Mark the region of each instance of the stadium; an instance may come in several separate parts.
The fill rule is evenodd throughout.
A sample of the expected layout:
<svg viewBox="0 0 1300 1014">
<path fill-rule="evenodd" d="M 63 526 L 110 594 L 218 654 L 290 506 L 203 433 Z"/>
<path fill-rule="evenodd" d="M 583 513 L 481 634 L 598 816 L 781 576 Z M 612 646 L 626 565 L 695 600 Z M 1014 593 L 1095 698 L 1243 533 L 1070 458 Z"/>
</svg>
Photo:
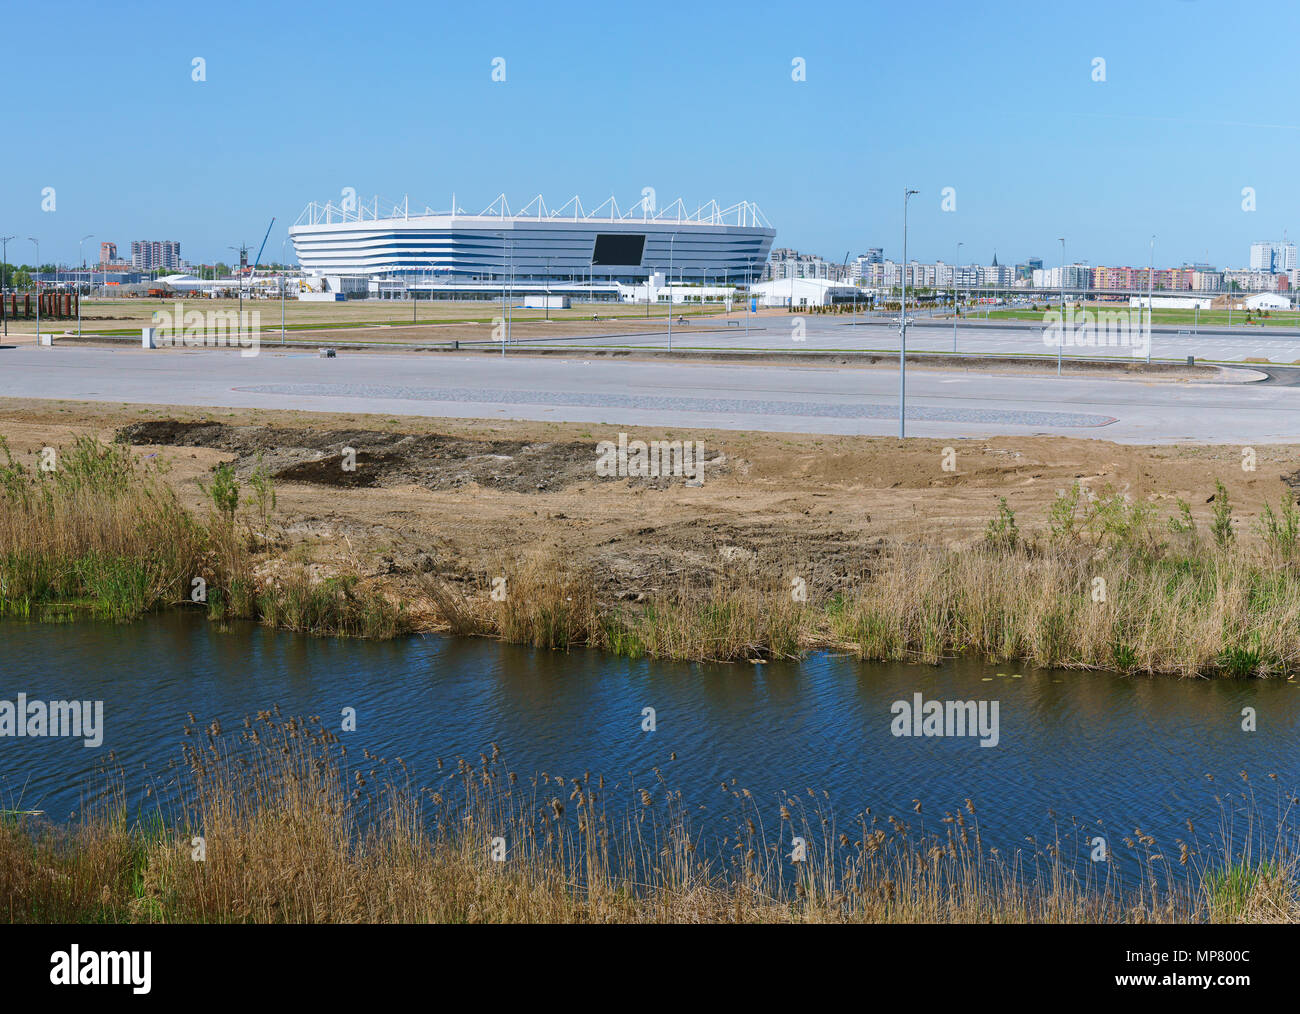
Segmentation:
<svg viewBox="0 0 1300 1014">
<path fill-rule="evenodd" d="M 540 195 L 513 214 L 503 194 L 479 214 L 466 214 L 462 208 L 440 213 L 427 208 L 412 214 L 409 202 L 381 205 L 381 201 L 309 204 L 289 231 L 301 269 L 328 291 L 346 294 L 409 292 L 439 298 L 485 298 L 507 289 L 514 294 L 542 293 L 586 299 L 642 299 L 666 285 L 743 285 L 760 274 L 776 233 L 755 203 L 745 201 L 723 208 L 714 200 L 689 213 L 680 198 L 659 212 L 648 195 L 624 212 L 612 197 L 588 213 L 576 197 L 552 211 Z"/>
</svg>

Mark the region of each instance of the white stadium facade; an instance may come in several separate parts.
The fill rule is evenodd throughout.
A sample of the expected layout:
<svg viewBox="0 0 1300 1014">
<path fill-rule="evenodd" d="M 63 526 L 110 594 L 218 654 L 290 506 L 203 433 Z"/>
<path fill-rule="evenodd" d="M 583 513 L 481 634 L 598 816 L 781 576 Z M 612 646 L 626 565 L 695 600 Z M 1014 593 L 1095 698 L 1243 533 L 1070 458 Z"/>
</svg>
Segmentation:
<svg viewBox="0 0 1300 1014">
<path fill-rule="evenodd" d="M 576 196 L 559 209 L 549 210 L 540 196 L 513 214 L 503 195 L 478 214 L 466 214 L 462 208 L 440 214 L 428 208 L 413 214 L 408 203 L 382 205 L 378 197 L 371 203 L 310 203 L 289 232 L 301 269 L 325 290 L 349 294 L 418 294 L 438 298 L 482 298 L 509 292 L 605 299 L 646 299 L 668 286 L 744 286 L 760 276 L 776 233 L 754 203 L 744 201 L 724 209 L 714 200 L 690 213 L 679 199 L 660 212 L 646 197 L 624 213 L 612 198 L 587 213 Z"/>
</svg>

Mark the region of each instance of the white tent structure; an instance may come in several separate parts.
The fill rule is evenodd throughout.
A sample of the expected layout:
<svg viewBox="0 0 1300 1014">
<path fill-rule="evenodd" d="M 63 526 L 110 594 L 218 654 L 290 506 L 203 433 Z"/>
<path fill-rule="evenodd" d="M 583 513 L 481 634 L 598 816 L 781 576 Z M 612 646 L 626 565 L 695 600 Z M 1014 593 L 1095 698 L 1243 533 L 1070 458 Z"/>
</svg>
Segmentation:
<svg viewBox="0 0 1300 1014">
<path fill-rule="evenodd" d="M 794 307 L 829 306 L 837 299 L 851 301 L 856 294 L 862 299 L 862 292 L 851 284 L 821 279 L 784 278 L 755 284 L 752 290 L 760 305 L 766 307 Z"/>
</svg>

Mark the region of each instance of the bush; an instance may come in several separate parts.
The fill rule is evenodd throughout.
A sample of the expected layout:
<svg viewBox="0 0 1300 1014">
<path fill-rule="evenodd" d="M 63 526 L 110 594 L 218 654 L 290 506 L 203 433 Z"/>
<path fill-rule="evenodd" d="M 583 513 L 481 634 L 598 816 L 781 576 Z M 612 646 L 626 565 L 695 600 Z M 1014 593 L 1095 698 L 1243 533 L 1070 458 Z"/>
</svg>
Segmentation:
<svg viewBox="0 0 1300 1014">
<path fill-rule="evenodd" d="M 989 521 L 985 535 L 985 542 L 991 548 L 1006 551 L 1014 549 L 1019 541 L 1019 531 L 1015 521 L 1015 516 L 1005 497 L 999 497 L 998 515 Z"/>
<path fill-rule="evenodd" d="M 1216 545 L 1221 549 L 1227 549 L 1235 539 L 1236 535 L 1232 522 L 1232 510 L 1227 491 L 1220 479 L 1215 479 L 1216 490 L 1213 500 L 1213 518 L 1210 529 Z"/>
</svg>

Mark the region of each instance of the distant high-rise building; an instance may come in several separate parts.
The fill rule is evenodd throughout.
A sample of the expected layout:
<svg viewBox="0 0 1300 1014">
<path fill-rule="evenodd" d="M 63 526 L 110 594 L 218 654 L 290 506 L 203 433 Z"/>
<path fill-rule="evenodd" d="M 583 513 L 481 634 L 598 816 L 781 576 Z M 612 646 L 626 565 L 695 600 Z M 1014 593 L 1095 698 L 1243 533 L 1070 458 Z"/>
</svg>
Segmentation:
<svg viewBox="0 0 1300 1014">
<path fill-rule="evenodd" d="M 1288 241 L 1284 238 L 1281 242 L 1257 242 L 1251 244 L 1249 266 L 1251 271 L 1272 273 L 1284 273 L 1298 266 L 1296 245 Z"/>
<path fill-rule="evenodd" d="M 101 242 L 101 249 L 99 262 L 101 265 L 118 263 L 118 256 L 116 244 L 111 242 Z"/>
<path fill-rule="evenodd" d="M 132 266 L 141 270 L 150 270 L 156 268 L 179 269 L 181 265 L 180 246 L 179 241 L 133 241 L 131 245 L 132 259 Z"/>
<path fill-rule="evenodd" d="M 1032 279 L 1034 270 L 1041 270 L 1043 266 L 1042 258 L 1038 257 L 1030 257 L 1023 262 L 1015 266 L 1015 278 L 1023 280 L 1028 280 Z"/>
<path fill-rule="evenodd" d="M 852 273 L 845 265 L 826 261 L 819 256 L 811 254 L 802 254 L 792 248 L 773 248 L 770 253 L 770 259 L 765 263 L 761 281 L 795 278 L 820 279 L 842 281 Z"/>
</svg>

